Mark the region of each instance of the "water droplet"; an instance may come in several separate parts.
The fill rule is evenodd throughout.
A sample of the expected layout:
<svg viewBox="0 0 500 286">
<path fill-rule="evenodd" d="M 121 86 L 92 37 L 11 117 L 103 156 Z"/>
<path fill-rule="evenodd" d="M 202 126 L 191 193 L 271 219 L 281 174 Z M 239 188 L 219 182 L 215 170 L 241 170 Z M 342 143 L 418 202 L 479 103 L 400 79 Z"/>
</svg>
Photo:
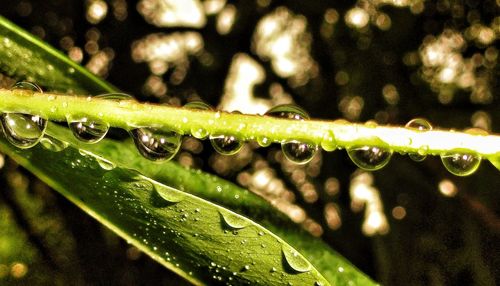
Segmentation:
<svg viewBox="0 0 500 286">
<path fill-rule="evenodd" d="M 124 100 L 134 100 L 133 96 L 123 93 L 107 93 L 105 94 L 98 95 L 93 97 L 95 98 L 99 98 L 103 99 L 119 101 Z"/>
<path fill-rule="evenodd" d="M 105 170 L 109 170 L 108 171 L 112 170 L 117 166 L 114 163 L 106 159 L 99 157 L 95 157 L 96 160 L 100 167 Z"/>
<path fill-rule="evenodd" d="M 282 251 L 284 258 L 286 262 L 294 271 L 301 272 L 307 272 L 311 270 L 311 264 L 299 253 L 288 245 L 283 245 L 282 247 Z"/>
<path fill-rule="evenodd" d="M 291 141 L 286 143 L 282 144 L 282 149 L 283 153 L 287 159 L 297 164 L 306 164 L 311 160 L 318 149 L 318 146 L 313 144 L 304 143 L 296 141 Z"/>
<path fill-rule="evenodd" d="M 337 147 L 337 143 L 334 134 L 332 130 L 329 130 L 325 136 L 324 137 L 321 143 L 321 147 L 326 151 L 329 152 L 334 151 Z"/>
<path fill-rule="evenodd" d="M 384 167 L 389 162 L 392 155 L 392 151 L 383 148 L 377 147 L 365 146 L 360 147 L 353 147 L 347 148 L 347 152 L 352 161 L 359 167 L 365 170 L 369 171 L 373 171 L 378 170 Z"/>
<path fill-rule="evenodd" d="M 173 158 L 179 150 L 182 140 L 181 135 L 173 131 L 159 130 L 151 128 L 138 128 L 130 131 L 132 137 L 137 148 L 142 156 L 152 161 L 169 160 Z"/>
<path fill-rule="evenodd" d="M 266 137 L 257 137 L 256 140 L 258 144 L 262 147 L 268 147 L 272 143 L 270 139 Z"/>
<path fill-rule="evenodd" d="M 204 127 L 193 124 L 190 131 L 191 131 L 192 136 L 199 139 L 204 139 L 208 136 L 208 132 Z M 185 108 L 193 109 L 206 110 L 212 110 L 211 106 L 201 101 L 191 101 L 193 102 L 189 102 L 184 105 Z"/>
<path fill-rule="evenodd" d="M 282 151 L 286 158 L 295 163 L 299 164 L 303 164 L 307 163 L 311 160 L 318 149 L 318 145 L 306 143 L 294 140 L 289 142 L 284 142 L 280 145 L 282 146 Z M 309 119 L 309 115 L 301 108 L 295 105 L 289 104 L 279 105 L 274 107 L 267 112 L 266 115 L 275 117 L 279 117 L 298 120 L 304 120 Z"/>
<path fill-rule="evenodd" d="M 220 214 L 225 224 L 231 228 L 236 229 L 241 229 L 247 227 L 249 224 L 249 222 L 241 217 L 237 215 L 232 213 L 219 211 Z"/>
<path fill-rule="evenodd" d="M 411 120 L 405 125 L 405 127 L 415 129 L 422 131 L 427 131 L 432 130 L 432 126 L 426 119 L 420 118 L 416 118 Z M 425 153 L 423 149 L 421 152 L 422 147 L 421 146 L 418 153 L 413 153 L 409 154 L 409 157 L 413 160 L 419 162 L 423 161 L 426 157 L 426 151 Z"/>
<path fill-rule="evenodd" d="M 77 119 L 72 116 L 67 119 L 69 127 L 75 137 L 83 142 L 92 144 L 101 141 L 107 133 L 109 129 L 109 125 L 99 120 L 90 119 L 86 117 L 82 117 Z"/>
<path fill-rule="evenodd" d="M 36 84 L 31 82 L 23 81 L 19 81 L 21 82 L 18 82 L 11 87 L 11 90 L 18 90 L 31 91 L 41 93 L 44 91 Z"/>
<path fill-rule="evenodd" d="M 157 195 L 162 199 L 170 203 L 177 203 L 182 201 L 185 197 L 185 195 L 181 193 L 181 192 L 167 186 L 160 185 L 156 185 L 155 184 L 154 189 Z"/>
<path fill-rule="evenodd" d="M 481 160 L 481 156 L 473 154 L 467 153 L 457 152 L 455 153 L 449 153 L 441 155 L 441 159 L 443 164 L 448 171 L 453 174 L 457 176 L 466 176 L 470 175 L 475 172 L 478 168 L 480 164 Z"/>
<path fill-rule="evenodd" d="M 243 142 L 240 141 L 233 136 L 229 135 L 220 135 L 218 136 L 210 136 L 210 141 L 214 149 L 219 153 L 223 155 L 233 155 L 240 151 L 243 146 Z"/>
<path fill-rule="evenodd" d="M 69 143 L 62 141 L 59 140 L 53 137 L 46 135 L 44 137 L 40 139 L 40 144 L 46 149 L 53 152 L 59 152 L 65 149 L 69 146 Z"/>
<path fill-rule="evenodd" d="M 47 125 L 47 121 L 38 115 L 32 115 L 20 113 L 5 113 L 0 116 L 0 122 L 8 141 L 17 147 L 22 148 L 31 148 L 37 144 L 43 136 Z M 39 92 L 43 92 L 40 87 L 33 83 L 29 82 L 17 82 L 10 90 L 19 90 Z"/>
<path fill-rule="evenodd" d="M 19 148 L 30 148 L 36 145 L 40 140 L 44 134 L 47 125 L 47 121 L 39 116 L 19 113 L 5 113 L 0 116 L 0 120 L 6 137 L 9 142 Z"/>
</svg>

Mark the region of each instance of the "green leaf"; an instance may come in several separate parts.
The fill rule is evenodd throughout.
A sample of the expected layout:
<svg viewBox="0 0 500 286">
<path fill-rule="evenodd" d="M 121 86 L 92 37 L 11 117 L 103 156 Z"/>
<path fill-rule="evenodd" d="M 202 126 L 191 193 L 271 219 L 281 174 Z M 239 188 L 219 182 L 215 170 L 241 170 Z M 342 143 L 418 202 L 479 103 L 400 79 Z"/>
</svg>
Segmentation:
<svg viewBox="0 0 500 286">
<path fill-rule="evenodd" d="M 266 285 L 290 282 L 299 285 L 328 284 L 323 276 L 333 285 L 346 285 L 352 282 L 365 285 L 373 283 L 325 244 L 300 230 L 265 201 L 249 192 L 213 176 L 186 169 L 172 162 L 155 164 L 140 157 L 130 142 L 120 142 L 105 140 L 95 145 L 87 145 L 75 140 L 68 130 L 51 124 L 47 131 L 56 143 L 58 139 L 69 147 L 59 152 L 49 151 L 40 146 L 27 150 L 20 150 L 2 141 L 0 148 L 91 215 L 166 266 L 196 284 L 218 284 L 220 279 Z M 0 17 L 0 68 L 12 76 L 19 78 L 27 77 L 48 88 L 63 91 L 71 90 L 82 93 L 118 92 L 118 90 L 72 62 L 61 54 Z M 230 209 L 251 217 L 255 222 L 233 213 Z M 290 244 L 300 251 L 314 266 L 293 250 Z M 44 143 L 47 148 L 52 146 L 47 138 Z"/>
<path fill-rule="evenodd" d="M 14 149 L 3 139 L 0 148 L 96 219 L 161 263 L 195 284 L 214 284 L 222 282 L 227 283 L 261 285 L 279 284 L 281 280 L 298 285 L 312 285 L 316 282 L 327 284 L 327 282 L 311 264 L 284 241 L 266 229 L 248 219 L 207 201 L 164 185 L 137 172 L 120 166 L 103 168 L 103 158 L 97 157 L 91 153 L 83 153 L 72 145 L 60 152 L 47 151 L 40 145 L 28 150 Z"/>
<path fill-rule="evenodd" d="M 495 157 L 497 158 L 490 158 L 489 160 L 492 164 L 494 166 L 499 170 L 500 170 L 500 157 Z"/>
<path fill-rule="evenodd" d="M 42 86 L 49 87 L 54 91 L 67 92 L 73 92 L 77 94 L 111 92 L 116 92 L 117 88 L 106 82 L 100 79 L 52 47 L 43 42 L 1 16 L 0 17 L 0 69 L 11 77 L 27 79 L 36 83 Z"/>
</svg>

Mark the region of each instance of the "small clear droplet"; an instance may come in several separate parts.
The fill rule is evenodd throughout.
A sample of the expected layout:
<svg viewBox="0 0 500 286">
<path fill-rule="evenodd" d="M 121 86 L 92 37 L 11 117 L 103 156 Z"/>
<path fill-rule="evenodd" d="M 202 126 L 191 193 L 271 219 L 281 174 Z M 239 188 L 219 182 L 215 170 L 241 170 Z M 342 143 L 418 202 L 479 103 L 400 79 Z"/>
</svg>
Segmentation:
<svg viewBox="0 0 500 286">
<path fill-rule="evenodd" d="M 317 151 L 319 147 L 315 144 L 311 144 L 297 141 L 298 140 L 294 140 L 289 142 L 285 142 L 281 144 L 282 148 L 282 151 L 286 158 L 295 163 L 300 164 L 305 164 L 309 162 Z M 289 104 L 285 104 L 283 105 L 279 105 L 274 107 L 267 112 L 266 115 L 275 117 L 279 117 L 298 120 L 304 120 L 309 119 L 309 115 L 301 108 L 295 105 Z"/>
<path fill-rule="evenodd" d="M 181 135 L 173 131 L 160 130 L 149 128 L 138 128 L 130 131 L 131 135 L 138 150 L 141 155 L 146 158 L 153 161 L 168 160 L 172 159 L 175 156 L 179 149 L 182 141 Z"/>
<path fill-rule="evenodd" d="M 243 142 L 240 141 L 233 136 L 229 135 L 221 135 L 219 136 L 210 136 L 210 141 L 214 149 L 219 153 L 223 155 L 233 155 L 239 152 L 243 146 Z"/>
<path fill-rule="evenodd" d="M 324 137 L 321 143 L 321 147 L 326 151 L 329 152 L 334 151 L 337 147 L 337 143 L 335 137 L 335 136 L 332 130 L 329 130 L 327 134 Z"/>
<path fill-rule="evenodd" d="M 16 83 L 11 87 L 11 90 L 18 90 L 31 91 L 41 93 L 43 93 L 43 91 L 37 84 L 30 82 L 25 81 L 21 81 Z"/>
<path fill-rule="evenodd" d="M 103 139 L 107 133 L 109 129 L 109 124 L 103 122 L 99 120 L 95 120 L 84 117 L 76 119 L 73 117 L 68 117 L 68 125 L 74 136 L 81 141 L 91 144 L 96 143 Z"/>
<path fill-rule="evenodd" d="M 97 157 L 95 158 L 97 162 L 101 168 L 108 171 L 112 170 L 117 166 L 114 163 L 106 159 L 99 157 Z"/>
<path fill-rule="evenodd" d="M 59 140 L 53 137 L 46 135 L 44 137 L 40 139 L 40 144 L 46 149 L 53 152 L 59 152 L 65 149 L 69 146 L 69 143 L 62 141 Z"/>
<path fill-rule="evenodd" d="M 166 201 L 170 203 L 176 203 L 180 202 L 185 199 L 185 196 L 181 192 L 169 187 L 161 185 L 155 185 L 154 188 L 155 192 L 157 193 L 159 197 Z"/>
<path fill-rule="evenodd" d="M 208 135 L 208 131 L 202 126 L 197 126 L 194 124 L 192 124 L 191 130 L 190 130 L 193 137 L 200 139 L 205 139 Z M 185 108 L 203 110 L 214 110 L 211 106 L 204 102 L 200 101 L 191 101 L 193 102 L 189 102 L 184 105 Z"/>
<path fill-rule="evenodd" d="M 365 146 L 359 147 L 353 147 L 347 148 L 347 152 L 352 161 L 359 167 L 365 170 L 369 171 L 373 171 L 378 170 L 382 168 L 387 165 L 390 160 L 392 156 L 392 151 L 379 147 Z"/>
<path fill-rule="evenodd" d="M 123 93 L 108 93 L 104 94 L 101 94 L 93 97 L 95 98 L 99 98 L 103 99 L 119 101 L 124 100 L 134 100 L 133 96 Z"/>
<path fill-rule="evenodd" d="M 271 143 L 272 143 L 270 139 L 266 137 L 257 137 L 256 140 L 259 145 L 259 146 L 263 147 L 267 147 L 271 145 Z"/>
<path fill-rule="evenodd" d="M 427 131 L 432 130 L 432 125 L 426 119 L 420 118 L 416 118 L 411 120 L 405 125 L 405 127 L 419 130 L 420 131 Z M 425 152 L 420 147 L 418 153 L 410 153 L 409 156 L 411 159 L 417 162 L 420 162 L 426 159 L 426 152 Z"/>
<path fill-rule="evenodd" d="M 288 245 L 283 245 L 282 247 L 282 251 L 284 258 L 286 262 L 294 271 L 301 272 L 307 272 L 311 270 L 311 264 L 299 253 Z"/>
<path fill-rule="evenodd" d="M 242 218 L 237 215 L 227 212 L 223 212 L 221 211 L 219 212 L 223 220 L 226 225 L 233 229 L 241 229 L 247 227 L 249 224 L 249 222 Z"/>
<path fill-rule="evenodd" d="M 442 163 L 449 172 L 457 176 L 466 176 L 470 175 L 475 172 L 478 168 L 480 164 L 481 160 L 481 156 L 473 154 L 463 153 L 456 152 L 458 153 L 448 153 L 441 156 Z"/>
</svg>

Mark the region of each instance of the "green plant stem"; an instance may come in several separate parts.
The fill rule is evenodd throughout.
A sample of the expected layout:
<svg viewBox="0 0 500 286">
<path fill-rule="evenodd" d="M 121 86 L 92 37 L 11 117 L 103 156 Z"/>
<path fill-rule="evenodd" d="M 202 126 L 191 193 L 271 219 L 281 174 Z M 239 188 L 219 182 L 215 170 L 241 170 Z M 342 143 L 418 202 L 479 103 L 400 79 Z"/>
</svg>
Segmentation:
<svg viewBox="0 0 500 286">
<path fill-rule="evenodd" d="M 397 152 L 406 153 L 423 151 L 427 154 L 437 155 L 449 152 L 472 152 L 487 158 L 495 158 L 500 156 L 500 135 L 482 135 L 443 130 L 421 131 L 415 129 L 400 127 L 378 126 L 374 124 L 356 124 L 341 120 L 331 121 L 309 120 L 304 121 L 285 119 L 256 115 L 247 115 L 197 110 L 137 102 L 133 100 L 109 100 L 97 98 L 16 90 L 12 91 L 0 89 L 0 111 L 5 112 L 17 112 L 40 115 L 52 121 L 66 121 L 68 116 L 76 119 L 86 117 L 108 123 L 111 126 L 129 130 L 139 127 L 148 127 L 173 130 L 183 134 L 189 134 L 192 130 L 203 129 L 213 136 L 230 134 L 242 140 L 253 140 L 266 137 L 270 142 L 298 141 L 318 144 L 330 151 L 335 144 L 340 148 L 347 148 L 355 146 L 376 146 L 390 149 Z"/>
</svg>

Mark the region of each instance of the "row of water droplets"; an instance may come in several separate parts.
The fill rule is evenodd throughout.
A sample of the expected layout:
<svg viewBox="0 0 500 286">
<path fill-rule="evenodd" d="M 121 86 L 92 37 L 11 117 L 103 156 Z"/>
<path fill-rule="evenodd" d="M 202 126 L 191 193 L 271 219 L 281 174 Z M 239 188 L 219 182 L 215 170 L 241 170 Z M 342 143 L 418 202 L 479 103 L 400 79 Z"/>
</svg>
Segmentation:
<svg viewBox="0 0 500 286">
<path fill-rule="evenodd" d="M 20 113 L 3 113 L 0 118 L 1 125 L 9 142 L 20 148 L 30 148 L 41 142 L 44 147 L 56 151 L 64 149 L 64 144 L 50 137 L 43 137 L 48 121 L 40 116 Z M 182 135 L 174 131 L 147 127 L 140 127 L 129 131 L 140 154 L 147 159 L 155 161 L 168 160 L 172 159 L 179 150 L 182 142 Z M 363 146 L 348 146 L 347 152 L 352 161 L 359 167 L 365 170 L 372 171 L 380 169 L 387 165 L 394 152 L 388 148 L 377 146 Z M 93 144 L 104 138 L 110 128 L 109 124 L 98 119 L 73 114 L 67 116 L 68 126 L 76 138 L 86 143 Z M 478 168 L 482 157 L 476 154 L 459 152 L 441 154 L 442 162 L 448 171 L 459 176 L 471 175 Z M 211 134 L 201 126 L 192 126 L 191 133 L 195 138 L 204 139 L 208 137 L 214 149 L 222 155 L 235 155 L 243 147 L 243 142 L 231 135 L 221 134 Z M 313 143 L 292 140 L 281 143 L 282 151 L 286 158 L 298 164 L 304 164 L 310 161 L 318 150 L 318 145 Z M 277 106 L 269 110 L 265 115 L 276 117 L 299 120 L 308 120 L 309 116 L 303 109 L 295 105 L 286 104 Z M 416 118 L 407 123 L 405 127 L 417 130 L 422 132 L 432 130 L 431 124 L 426 119 Z M 326 151 L 334 151 L 337 147 L 334 134 L 330 131 L 321 144 Z M 43 92 L 37 85 L 29 82 L 18 82 L 11 88 L 37 92 Z M 133 99 L 130 95 L 122 94 L 103 94 L 95 97 L 103 99 L 120 101 Z M 210 105 L 200 101 L 186 103 L 185 108 L 204 110 L 214 110 Z M 428 147 L 422 145 L 418 152 L 408 155 L 415 161 L 423 161 L 427 155 Z M 267 138 L 258 136 L 257 141 L 263 147 L 269 146 L 272 141 Z M 486 135 L 475 130 L 471 130 L 470 133 Z"/>
</svg>

